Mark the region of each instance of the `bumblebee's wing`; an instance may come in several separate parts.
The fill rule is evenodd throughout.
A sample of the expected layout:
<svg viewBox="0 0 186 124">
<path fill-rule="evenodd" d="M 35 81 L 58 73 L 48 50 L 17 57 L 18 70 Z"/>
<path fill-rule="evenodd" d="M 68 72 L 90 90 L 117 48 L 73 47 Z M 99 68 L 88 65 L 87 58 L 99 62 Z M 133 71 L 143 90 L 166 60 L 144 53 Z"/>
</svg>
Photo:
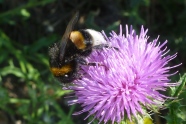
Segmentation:
<svg viewBox="0 0 186 124">
<path fill-rule="evenodd" d="M 79 12 L 76 12 L 74 16 L 72 18 L 68 24 L 64 34 L 60 42 L 60 61 L 62 61 L 64 56 L 67 43 L 69 36 L 71 32 L 72 31 L 75 24 L 78 20 L 79 14 Z"/>
</svg>

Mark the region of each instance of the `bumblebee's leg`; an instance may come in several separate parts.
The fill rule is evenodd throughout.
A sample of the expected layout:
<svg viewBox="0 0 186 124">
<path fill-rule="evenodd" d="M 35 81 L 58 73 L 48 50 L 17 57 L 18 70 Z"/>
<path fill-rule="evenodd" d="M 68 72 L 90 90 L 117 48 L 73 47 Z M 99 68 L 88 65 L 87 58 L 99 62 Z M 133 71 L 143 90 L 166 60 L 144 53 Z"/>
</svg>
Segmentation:
<svg viewBox="0 0 186 124">
<path fill-rule="evenodd" d="M 120 50 L 116 47 L 112 47 L 107 44 L 99 44 L 101 45 L 96 45 L 91 48 L 96 49 L 102 49 L 103 47 L 108 48 L 114 48 L 116 50 Z"/>
<path fill-rule="evenodd" d="M 83 65 L 85 65 L 96 66 L 98 64 L 96 63 L 91 63 L 85 62 L 87 61 L 82 58 L 77 58 L 77 62 Z"/>
<path fill-rule="evenodd" d="M 77 55 L 78 56 L 75 55 L 73 56 L 72 56 L 68 58 L 65 59 L 65 63 L 67 63 L 73 61 L 74 59 L 78 62 L 77 63 L 83 64 L 81 65 L 86 65 L 93 66 L 100 65 L 97 63 L 92 62 L 90 63 L 86 62 L 86 60 L 83 60 L 85 59 L 81 57 Z"/>
<path fill-rule="evenodd" d="M 97 66 L 95 65 L 102 66 L 100 63 L 92 62 L 88 62 L 82 58 L 77 58 L 77 60 L 76 58 L 77 62 L 83 65 L 92 66 Z"/>
</svg>

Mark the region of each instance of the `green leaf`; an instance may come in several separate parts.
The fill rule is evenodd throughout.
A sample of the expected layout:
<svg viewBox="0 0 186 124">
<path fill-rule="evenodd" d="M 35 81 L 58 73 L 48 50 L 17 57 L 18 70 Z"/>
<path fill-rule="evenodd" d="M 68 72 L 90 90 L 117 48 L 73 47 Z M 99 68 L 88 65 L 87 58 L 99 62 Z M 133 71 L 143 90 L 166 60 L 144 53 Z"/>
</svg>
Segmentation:
<svg viewBox="0 0 186 124">
<path fill-rule="evenodd" d="M 28 18 L 29 16 L 30 18 L 30 13 L 25 9 L 21 9 L 20 12 L 22 16 L 23 14 L 23 16 Z"/>
<path fill-rule="evenodd" d="M 177 87 L 176 87 L 173 97 L 178 97 L 184 88 L 186 83 L 186 73 L 180 78 L 179 82 L 182 83 Z"/>
</svg>

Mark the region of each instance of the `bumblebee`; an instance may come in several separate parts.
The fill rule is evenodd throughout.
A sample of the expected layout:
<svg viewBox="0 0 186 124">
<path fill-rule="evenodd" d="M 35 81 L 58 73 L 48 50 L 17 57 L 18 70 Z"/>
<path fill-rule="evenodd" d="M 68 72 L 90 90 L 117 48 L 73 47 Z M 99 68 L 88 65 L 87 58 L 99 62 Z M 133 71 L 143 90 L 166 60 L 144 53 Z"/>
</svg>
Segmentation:
<svg viewBox="0 0 186 124">
<path fill-rule="evenodd" d="M 64 34 L 62 38 L 59 43 L 55 43 L 50 47 L 49 48 L 49 55 L 50 59 L 49 61 L 50 65 L 50 69 L 54 76 L 55 77 L 61 82 L 65 84 L 65 83 L 69 83 L 78 78 L 79 78 L 78 69 L 79 69 L 79 65 L 90 65 L 94 66 L 97 65 L 93 62 L 94 63 L 87 63 L 84 59 L 84 57 L 89 56 L 94 47 L 95 48 L 102 48 L 107 45 L 103 35 L 99 32 L 91 29 L 83 29 L 75 31 L 72 30 L 74 26 L 78 20 L 79 14 L 77 11 L 68 24 Z"/>
</svg>

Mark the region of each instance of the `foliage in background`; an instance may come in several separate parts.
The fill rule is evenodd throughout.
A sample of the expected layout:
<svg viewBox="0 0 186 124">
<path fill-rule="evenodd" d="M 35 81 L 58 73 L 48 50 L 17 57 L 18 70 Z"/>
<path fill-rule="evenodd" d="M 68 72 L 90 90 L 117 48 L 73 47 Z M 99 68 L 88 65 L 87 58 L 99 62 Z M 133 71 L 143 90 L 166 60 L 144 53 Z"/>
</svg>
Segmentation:
<svg viewBox="0 0 186 124">
<path fill-rule="evenodd" d="M 6 122 L 10 124 L 14 123 L 31 124 L 49 124 L 53 123 L 60 124 L 81 124 L 88 123 L 82 119 L 87 115 L 77 116 L 72 116 L 73 111 L 78 111 L 79 106 L 68 107 L 66 101 L 68 100 L 65 97 L 66 92 L 61 89 L 62 86 L 53 78 L 49 70 L 48 57 L 48 48 L 52 43 L 56 42 L 60 39 L 73 12 L 79 10 L 81 14 L 80 20 L 76 28 L 92 28 L 100 31 L 104 30 L 109 33 L 112 30 L 117 30 L 119 25 L 132 24 L 134 28 L 138 29 L 142 25 L 150 30 L 148 35 L 153 36 L 161 35 L 160 37 L 160 41 L 164 41 L 167 39 L 172 53 L 178 52 L 178 57 L 174 60 L 172 65 L 183 63 L 179 70 L 182 76 L 181 75 L 180 82 L 184 85 L 175 89 L 170 90 L 172 95 L 177 94 L 175 97 L 179 96 L 178 100 L 166 104 L 168 108 L 160 112 L 158 118 L 154 117 L 154 122 L 158 124 L 162 124 L 166 123 L 171 124 L 177 124 L 186 121 L 186 105 L 185 79 L 186 63 L 185 59 L 186 51 L 186 24 L 186 1 L 184 0 L 159 0 L 155 1 L 145 0 L 91 0 L 87 1 L 73 0 L 29 0 L 25 1 L 21 0 L 0 0 L 0 123 Z M 179 76 L 172 77 L 172 81 L 179 81 Z"/>
</svg>

